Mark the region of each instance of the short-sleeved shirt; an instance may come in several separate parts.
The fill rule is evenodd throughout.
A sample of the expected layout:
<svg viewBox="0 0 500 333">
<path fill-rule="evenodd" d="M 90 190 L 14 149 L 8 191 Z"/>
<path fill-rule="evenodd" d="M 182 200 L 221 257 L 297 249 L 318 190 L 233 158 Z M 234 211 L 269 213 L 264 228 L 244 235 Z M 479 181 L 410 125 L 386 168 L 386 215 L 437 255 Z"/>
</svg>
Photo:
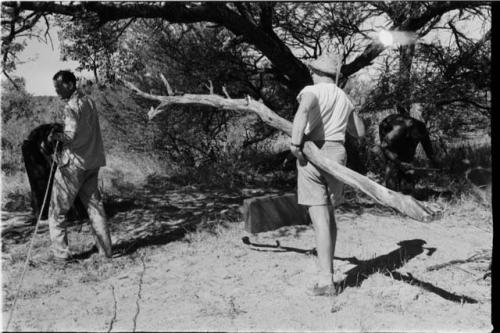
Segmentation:
<svg viewBox="0 0 500 333">
<path fill-rule="evenodd" d="M 354 107 L 346 93 L 333 83 L 319 83 L 314 85 L 310 85 L 303 88 L 297 97 L 299 104 L 303 94 L 307 92 L 315 95 L 318 101 L 318 105 L 308 113 L 308 117 L 304 134 L 312 141 L 345 141 L 345 134 L 349 117 Z"/>
<path fill-rule="evenodd" d="M 63 157 L 63 161 L 69 158 L 78 166 L 84 169 L 92 169 L 100 167 L 106 164 L 105 156 L 98 115 L 94 102 L 87 96 L 76 90 L 68 101 L 64 109 L 64 131 L 67 136 L 72 139 L 68 144 L 64 146 Z"/>
</svg>

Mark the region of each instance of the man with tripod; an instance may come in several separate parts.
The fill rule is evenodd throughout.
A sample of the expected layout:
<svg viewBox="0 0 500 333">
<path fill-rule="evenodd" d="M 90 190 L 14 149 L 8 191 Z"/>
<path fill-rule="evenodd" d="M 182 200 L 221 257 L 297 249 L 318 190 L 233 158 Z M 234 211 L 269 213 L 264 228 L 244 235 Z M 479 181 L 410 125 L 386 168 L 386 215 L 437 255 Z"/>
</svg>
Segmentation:
<svg viewBox="0 0 500 333">
<path fill-rule="evenodd" d="M 88 213 L 97 248 L 100 254 L 110 258 L 112 254 L 111 241 L 101 196 L 98 187 L 98 174 L 100 167 L 105 166 L 105 157 L 97 111 L 93 102 L 84 94 L 76 89 L 76 78 L 71 71 L 58 71 L 53 78 L 54 87 L 59 97 L 67 102 L 63 112 L 64 122 L 64 133 L 51 133 L 49 141 L 59 141 L 63 151 L 58 156 L 58 169 L 55 174 L 54 185 L 49 211 L 49 228 L 52 245 L 51 249 L 55 260 L 67 261 L 72 259 L 72 254 L 69 248 L 65 223 L 65 215 L 78 194 Z"/>
</svg>

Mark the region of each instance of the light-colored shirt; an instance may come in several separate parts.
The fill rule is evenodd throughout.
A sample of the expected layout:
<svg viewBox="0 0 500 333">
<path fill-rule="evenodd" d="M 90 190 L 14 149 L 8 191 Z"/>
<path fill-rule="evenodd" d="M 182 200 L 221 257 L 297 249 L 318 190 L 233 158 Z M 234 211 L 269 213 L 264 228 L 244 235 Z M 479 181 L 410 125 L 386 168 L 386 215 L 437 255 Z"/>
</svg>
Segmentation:
<svg viewBox="0 0 500 333">
<path fill-rule="evenodd" d="M 78 91 L 75 91 L 68 101 L 64 109 L 64 132 L 69 141 L 64 145 L 63 154 L 63 161 L 72 159 L 77 166 L 86 169 L 92 169 L 106 165 L 106 161 L 97 110 L 94 103 L 89 97 Z"/>
<path fill-rule="evenodd" d="M 310 141 L 345 141 L 345 134 L 349 117 L 354 107 L 346 93 L 333 83 L 317 83 L 319 84 L 310 85 L 303 88 L 298 95 L 296 99 L 300 102 L 301 98 L 304 93 L 311 93 L 315 95 L 318 101 L 317 107 L 309 111 L 306 126 L 304 133 Z"/>
</svg>

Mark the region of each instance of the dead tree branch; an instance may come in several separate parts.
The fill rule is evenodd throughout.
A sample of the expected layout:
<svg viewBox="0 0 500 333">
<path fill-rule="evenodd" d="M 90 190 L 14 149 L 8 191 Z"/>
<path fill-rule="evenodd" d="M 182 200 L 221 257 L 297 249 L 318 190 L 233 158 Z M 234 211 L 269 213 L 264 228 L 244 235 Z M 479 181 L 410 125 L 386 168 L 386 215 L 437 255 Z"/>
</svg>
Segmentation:
<svg viewBox="0 0 500 333">
<path fill-rule="evenodd" d="M 231 98 L 225 86 L 222 87 L 223 92 L 225 95 L 227 99 L 231 99 Z"/>
<path fill-rule="evenodd" d="M 364 176 L 330 159 L 322 154 L 313 142 L 306 142 L 304 146 L 303 151 L 308 160 L 321 169 L 337 178 L 346 184 L 351 186 L 365 193 L 381 204 L 389 206 L 410 217 L 419 221 L 428 222 L 439 217 L 440 213 L 427 206 L 423 203 L 407 195 L 392 191 Z M 124 82 L 128 87 L 133 90 L 140 96 L 161 103 L 159 107 L 148 112 L 148 116 L 150 120 L 160 113 L 164 111 L 164 107 L 171 105 L 197 105 L 210 106 L 217 109 L 224 110 L 231 110 L 241 112 L 254 112 L 267 124 L 282 131 L 291 137 L 292 123 L 285 119 L 280 117 L 265 105 L 248 97 L 244 99 L 228 99 L 218 95 L 212 94 L 208 95 L 198 94 L 187 94 L 180 96 L 163 96 L 155 95 L 143 92 L 130 82 Z"/>
<path fill-rule="evenodd" d="M 214 90 L 212 81 L 210 79 L 209 81 L 209 85 L 205 85 L 209 91 L 209 94 L 214 94 Z"/>
<path fill-rule="evenodd" d="M 491 254 L 489 253 L 479 253 L 481 254 L 476 254 L 466 259 L 457 259 L 446 262 L 441 264 L 437 264 L 429 267 L 425 270 L 428 271 L 432 271 L 439 270 L 446 267 L 459 264 L 469 263 L 474 262 L 491 260 Z"/>
<path fill-rule="evenodd" d="M 174 93 L 168 81 L 164 76 L 163 74 L 160 74 L 160 76 L 167 90 L 168 97 L 169 96 L 173 96 L 174 94 Z"/>
</svg>

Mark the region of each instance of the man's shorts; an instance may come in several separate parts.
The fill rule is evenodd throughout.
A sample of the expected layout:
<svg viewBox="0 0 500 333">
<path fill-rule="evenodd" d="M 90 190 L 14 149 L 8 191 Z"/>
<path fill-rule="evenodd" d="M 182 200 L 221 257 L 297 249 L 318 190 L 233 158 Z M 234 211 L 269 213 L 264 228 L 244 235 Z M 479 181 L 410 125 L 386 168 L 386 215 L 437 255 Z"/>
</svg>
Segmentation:
<svg viewBox="0 0 500 333">
<path fill-rule="evenodd" d="M 297 160 L 298 175 L 297 188 L 299 204 L 308 206 L 327 205 L 331 203 L 334 207 L 341 203 L 343 199 L 343 183 L 334 177 L 318 168 L 308 161 L 305 166 L 301 166 Z M 318 146 L 322 155 L 342 165 L 346 165 L 346 151 L 343 142 L 339 141 L 317 141 L 313 142 Z"/>
</svg>

